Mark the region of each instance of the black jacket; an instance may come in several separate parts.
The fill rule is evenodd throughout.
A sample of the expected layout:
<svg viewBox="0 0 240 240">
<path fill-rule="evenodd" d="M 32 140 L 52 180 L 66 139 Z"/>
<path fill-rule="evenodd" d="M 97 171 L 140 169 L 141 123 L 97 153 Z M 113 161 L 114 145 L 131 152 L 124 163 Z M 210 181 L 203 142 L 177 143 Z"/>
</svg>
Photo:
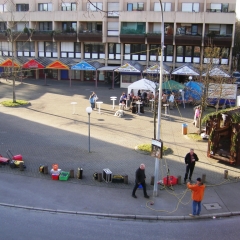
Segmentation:
<svg viewBox="0 0 240 240">
<path fill-rule="evenodd" d="M 191 162 L 191 157 L 189 152 L 185 157 L 185 163 L 188 164 L 195 164 L 195 162 L 199 160 L 197 155 L 194 153 L 193 154 L 193 159 L 194 157 L 195 161 Z"/>
<path fill-rule="evenodd" d="M 143 170 L 139 168 L 136 170 L 136 181 L 135 179 L 136 183 L 140 183 L 144 182 L 146 177 L 145 172 L 145 170 Z"/>
</svg>

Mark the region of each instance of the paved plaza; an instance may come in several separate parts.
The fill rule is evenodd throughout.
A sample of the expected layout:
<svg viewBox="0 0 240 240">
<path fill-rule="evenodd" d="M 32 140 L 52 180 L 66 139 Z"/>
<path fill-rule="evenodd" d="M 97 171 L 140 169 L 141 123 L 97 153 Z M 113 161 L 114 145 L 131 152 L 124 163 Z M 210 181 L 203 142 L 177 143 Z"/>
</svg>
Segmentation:
<svg viewBox="0 0 240 240">
<path fill-rule="evenodd" d="M 96 89 L 94 83 L 72 82 L 71 88 L 68 81 L 47 80 L 47 84 L 42 80 L 24 80 L 24 83 L 16 82 L 16 98 L 30 101 L 30 106 L 15 108 L 7 108 L 0 105 L 1 133 L 0 152 L 4 157 L 7 149 L 11 149 L 14 154 L 22 153 L 27 168 L 23 171 L 5 166 L 0 167 L 0 177 L 15 178 L 22 182 L 27 176 L 32 182 L 47 183 L 48 187 L 55 185 L 75 189 L 79 186 L 89 192 L 89 186 L 112 196 L 113 200 L 120 195 L 126 199 L 129 207 L 124 206 L 124 212 L 116 209 L 107 210 L 105 204 L 99 202 L 101 208 L 93 208 L 88 210 L 92 212 L 100 212 L 132 214 L 159 215 L 159 211 L 151 210 L 144 199 L 141 200 L 142 209 L 134 210 L 135 201 L 131 197 L 131 189 L 133 188 L 135 171 L 141 163 L 146 163 L 147 184 L 149 195 L 152 195 L 153 186 L 149 184 L 154 173 L 155 159 L 150 156 L 138 152 L 134 149 L 138 144 L 150 143 L 154 135 L 153 113 L 149 107 L 145 108 L 145 113 L 138 115 L 126 110 L 124 118 L 119 118 L 113 115 L 118 108 L 118 99 L 114 110 L 110 98 L 115 95 L 119 98 L 122 92 L 128 90 L 117 87 L 113 90 L 110 86 L 100 83 Z M 203 141 L 193 141 L 186 136 L 182 135 L 182 123 L 188 124 L 188 132 L 194 132 L 198 130 L 192 125 L 193 115 L 193 106 L 187 105 L 185 109 L 181 104 L 166 116 L 162 112 L 161 125 L 161 138 L 166 146 L 172 149 L 173 153 L 165 156 L 160 162 L 159 180 L 166 176 L 168 168 L 170 171 L 170 175 L 183 177 L 185 172 L 184 158 L 190 147 L 194 149 L 200 160 L 196 165 L 192 179 L 206 175 L 206 183 L 208 187 L 206 193 L 207 203 L 211 204 L 218 195 L 217 191 L 221 191 L 225 197 L 220 200 L 221 209 L 216 213 L 240 210 L 236 205 L 231 209 L 225 204 L 228 198 L 229 191 L 239 184 L 240 168 L 224 164 L 206 157 L 207 142 Z M 175 208 L 169 204 L 179 203 L 178 194 L 186 194 L 184 202 L 190 202 L 190 192 L 185 192 L 185 184 L 174 186 L 174 191 L 158 189 L 161 196 L 161 203 L 156 197 L 154 207 L 168 209 L 168 212 L 160 214 L 167 215 Z M 73 168 L 76 176 L 67 182 L 55 182 L 51 180 L 51 176 L 42 174 L 38 170 L 40 165 L 47 165 L 50 170 L 53 163 L 57 163 L 62 170 L 67 171 Z M 118 184 L 94 181 L 93 172 L 101 172 L 108 167 L 115 174 L 128 175 L 128 184 Z M 102 101 L 100 114 L 95 109 L 90 116 L 91 133 L 90 154 L 88 150 L 88 115 L 85 108 L 91 105 L 88 100 L 92 90 L 98 94 L 98 101 Z M 1 79 L 0 88 L 0 101 L 12 98 L 12 84 Z M 190 211 L 191 205 L 182 204 L 173 214 L 182 216 L 186 210 Z M 83 179 L 76 179 L 77 168 L 83 168 Z M 229 171 L 229 179 L 223 179 L 224 169 Z M 90 193 L 90 198 L 89 202 L 95 201 Z M 77 206 L 70 205 L 73 209 L 77 211 Z M 78 103 L 73 106 L 70 102 Z M 48 202 L 48 207 L 53 207 Z M 210 213 L 205 209 L 205 214 Z M 141 196 L 142 192 L 136 194 Z M 146 203 L 149 207 L 144 207 Z"/>
</svg>

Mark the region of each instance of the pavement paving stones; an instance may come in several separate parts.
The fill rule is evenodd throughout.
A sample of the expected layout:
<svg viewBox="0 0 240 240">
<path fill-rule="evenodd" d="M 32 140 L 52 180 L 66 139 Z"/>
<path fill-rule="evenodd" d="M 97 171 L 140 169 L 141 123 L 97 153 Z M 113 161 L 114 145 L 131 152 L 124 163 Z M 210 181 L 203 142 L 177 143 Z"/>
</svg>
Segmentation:
<svg viewBox="0 0 240 240">
<path fill-rule="evenodd" d="M 158 191 L 160 196 L 148 201 L 144 198 L 141 190 L 137 191 L 137 199 L 131 198 L 131 189 L 133 188 L 135 171 L 142 161 L 146 164 L 147 186 L 150 197 L 154 187 L 149 184 L 154 172 L 155 159 L 147 155 L 141 154 L 134 149 L 136 145 L 143 143 L 150 143 L 153 136 L 153 114 L 148 108 L 143 115 L 136 115 L 126 111 L 126 115 L 122 118 L 115 117 L 110 96 L 120 96 L 122 92 L 127 90 L 118 88 L 111 89 L 106 85 L 100 83 L 96 89 L 94 83 L 72 82 L 72 88 L 67 81 L 48 80 L 48 87 L 43 80 L 25 80 L 24 83 L 16 82 L 16 98 L 31 101 L 29 106 L 17 108 L 7 108 L 0 105 L 0 116 L 1 120 L 0 133 L 0 154 L 5 155 L 6 149 L 11 149 L 14 154 L 22 153 L 27 168 L 23 171 L 5 166 L 0 167 L 0 177 L 6 184 L 4 188 L 6 196 L 1 198 L 0 203 L 8 203 L 11 195 L 8 190 L 13 188 L 11 178 L 28 185 L 25 190 L 18 188 L 21 205 L 39 208 L 58 209 L 66 211 L 84 211 L 90 213 L 114 214 L 154 216 L 174 216 L 188 219 L 191 207 L 190 200 L 190 193 L 183 184 L 174 186 L 174 191 L 167 189 Z M 194 132 L 198 130 L 192 125 L 193 107 L 187 105 L 185 109 L 181 106 L 170 111 L 170 115 L 161 117 L 161 138 L 166 146 L 172 149 L 173 153 L 165 156 L 160 162 L 159 176 L 161 180 L 170 169 L 170 175 L 181 176 L 183 181 L 185 169 L 184 158 L 190 147 L 194 148 L 200 159 L 195 168 L 193 179 L 206 174 L 206 183 L 207 187 L 204 202 L 208 204 L 217 203 L 222 207 L 211 211 L 203 208 L 203 214 L 216 213 L 239 212 L 238 200 L 240 195 L 235 189 L 239 186 L 240 168 L 218 162 L 206 156 L 207 143 L 203 141 L 193 141 L 186 136 L 182 135 L 182 123 L 188 123 L 188 132 Z M 74 169 L 75 177 L 66 182 L 52 181 L 50 175 L 41 174 L 38 170 L 40 165 L 48 165 L 49 171 L 53 163 L 57 163 L 61 169 L 67 171 Z M 129 184 L 99 182 L 93 179 L 93 172 L 102 172 L 103 168 L 108 168 L 115 174 L 128 175 Z M 95 91 L 102 102 L 101 108 L 102 114 L 93 111 L 90 116 L 91 130 L 91 153 L 88 152 L 88 116 L 85 109 L 90 105 L 88 99 L 91 91 Z M 0 88 L 0 101 L 12 98 L 12 88 L 11 83 L 2 81 Z M 47 197 L 37 193 L 35 201 L 28 201 L 27 196 L 31 194 L 36 185 L 41 188 L 40 192 L 48 192 Z M 83 180 L 76 179 L 76 173 L 79 167 L 83 168 Z M 68 191 L 69 198 L 56 201 L 63 191 Z M 229 179 L 223 179 L 223 173 L 226 168 L 229 173 Z M 71 102 L 78 102 L 75 106 L 75 114 L 72 114 L 72 107 Z M 87 191 L 83 196 L 79 193 Z M 84 202 L 79 205 L 79 199 Z M 118 103 L 114 109 L 118 109 Z M 54 188 L 54 194 L 50 189 Z M 54 195 L 49 196 L 50 191 Z M 150 204 L 154 199 L 154 205 Z M 17 202 L 9 202 L 13 204 Z"/>
</svg>

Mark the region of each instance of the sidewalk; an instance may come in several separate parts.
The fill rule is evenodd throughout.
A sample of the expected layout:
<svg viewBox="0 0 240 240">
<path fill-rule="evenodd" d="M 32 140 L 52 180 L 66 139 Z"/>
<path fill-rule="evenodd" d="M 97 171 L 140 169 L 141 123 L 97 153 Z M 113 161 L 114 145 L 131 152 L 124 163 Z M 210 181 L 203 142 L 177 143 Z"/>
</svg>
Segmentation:
<svg viewBox="0 0 240 240">
<path fill-rule="evenodd" d="M 67 82 L 48 80 L 49 86 L 44 86 L 44 80 L 28 80 L 28 83 L 17 84 L 16 89 L 17 99 L 25 99 L 31 101 L 31 106 L 24 108 L 7 108 L 0 106 L 0 114 L 2 123 L 0 127 L 1 139 L 0 152 L 3 156 L 7 149 L 12 149 L 15 154 L 19 153 L 23 154 L 27 169 L 21 173 L 18 169 L 11 169 L 7 166 L 0 167 L 1 188 L 0 205 L 6 204 L 26 206 L 32 208 L 50 209 L 52 211 L 66 211 L 108 216 L 151 219 L 189 219 L 188 215 L 191 211 L 190 191 L 186 191 L 186 185 L 174 185 L 174 191 L 168 189 L 159 191 L 159 196 L 146 201 L 143 197 L 142 189 L 137 191 L 137 200 L 131 197 L 135 171 L 142 161 L 146 164 L 146 171 L 149 195 L 152 196 L 153 187 L 149 183 L 154 171 L 155 158 L 138 153 L 134 149 L 135 145 L 150 142 L 153 136 L 153 124 L 152 113 L 146 109 L 146 113 L 142 115 L 135 115 L 128 112 L 123 119 L 115 117 L 110 96 L 120 96 L 123 89 L 116 88 L 111 90 L 105 86 L 94 87 L 94 83 L 72 83 L 71 89 Z M 185 110 L 181 107 L 170 112 L 171 116 L 163 116 L 161 123 L 161 138 L 166 146 L 173 148 L 173 154 L 165 157 L 160 163 L 160 178 L 165 177 L 168 167 L 171 175 L 183 177 L 185 169 L 183 158 L 192 146 L 200 159 L 195 168 L 193 179 L 206 174 L 206 190 L 203 204 L 209 204 L 210 210 L 202 206 L 202 217 L 217 216 L 218 214 L 229 215 L 238 214 L 240 192 L 235 190 L 240 184 L 236 181 L 240 174 L 239 168 L 221 164 L 215 160 L 206 158 L 206 142 L 194 142 L 181 134 L 182 122 L 187 123 L 189 132 L 196 131 L 191 125 L 193 112 L 192 107 L 187 106 Z M 54 163 L 58 163 L 61 169 L 66 170 L 75 169 L 83 167 L 83 180 L 74 178 L 66 182 L 51 180 L 50 175 L 43 175 L 38 172 L 38 168 L 41 163 L 50 166 Z M 93 172 L 102 172 L 103 168 L 108 168 L 115 174 L 128 174 L 129 184 L 100 183 L 92 179 Z M 88 117 L 85 110 L 89 103 L 88 98 L 91 91 L 96 91 L 100 101 L 104 101 L 101 107 L 102 115 L 93 110 L 91 116 L 91 153 L 88 153 Z M 12 97 L 11 86 L 3 82 L 0 89 L 0 101 Z M 223 178 L 223 173 L 226 168 L 229 172 L 230 181 Z M 76 114 L 72 114 L 72 107 L 70 102 L 77 102 L 76 109 Z"/>
</svg>

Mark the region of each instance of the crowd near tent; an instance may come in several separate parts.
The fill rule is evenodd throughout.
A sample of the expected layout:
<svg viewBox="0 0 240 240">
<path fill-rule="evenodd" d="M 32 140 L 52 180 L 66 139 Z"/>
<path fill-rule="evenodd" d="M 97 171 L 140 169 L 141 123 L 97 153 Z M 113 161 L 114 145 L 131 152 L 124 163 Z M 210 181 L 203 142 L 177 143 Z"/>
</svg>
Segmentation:
<svg viewBox="0 0 240 240">
<path fill-rule="evenodd" d="M 137 91 L 140 90 L 144 90 L 153 92 L 154 95 L 155 93 L 156 84 L 154 82 L 147 79 L 142 79 L 140 80 L 139 80 L 133 83 L 128 86 L 128 95 L 133 89 L 134 95 L 137 95 Z"/>
</svg>

